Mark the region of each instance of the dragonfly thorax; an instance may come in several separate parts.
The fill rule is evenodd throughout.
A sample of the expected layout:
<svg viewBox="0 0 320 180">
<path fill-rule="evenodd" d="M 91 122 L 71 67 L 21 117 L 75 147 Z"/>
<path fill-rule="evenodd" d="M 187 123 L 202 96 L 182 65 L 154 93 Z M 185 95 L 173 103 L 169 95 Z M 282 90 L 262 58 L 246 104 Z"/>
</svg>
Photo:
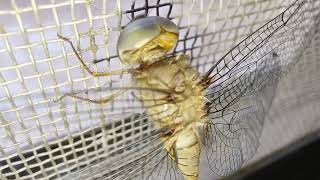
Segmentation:
<svg viewBox="0 0 320 180">
<path fill-rule="evenodd" d="M 140 73 L 135 75 L 134 79 L 136 79 L 136 85 L 139 87 L 151 88 L 151 90 L 144 90 L 140 92 L 140 98 L 143 105 L 150 116 L 153 117 L 155 123 L 159 126 L 171 126 L 172 124 L 183 123 L 186 127 L 189 123 L 197 121 L 197 122 L 202 121 L 202 117 L 205 113 L 205 104 L 203 88 L 198 85 L 197 84 L 200 80 L 198 71 L 194 69 L 187 63 L 189 60 L 189 56 L 184 55 L 168 58 L 162 61 L 149 66 Z"/>
</svg>

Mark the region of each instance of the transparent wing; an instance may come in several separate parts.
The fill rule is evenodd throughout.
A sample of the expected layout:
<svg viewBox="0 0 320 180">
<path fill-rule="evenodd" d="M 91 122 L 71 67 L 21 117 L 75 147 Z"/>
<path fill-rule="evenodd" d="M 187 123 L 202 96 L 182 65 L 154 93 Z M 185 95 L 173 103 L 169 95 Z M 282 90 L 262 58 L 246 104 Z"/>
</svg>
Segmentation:
<svg viewBox="0 0 320 180">
<path fill-rule="evenodd" d="M 76 179 L 80 178 L 87 179 L 113 179 L 117 180 L 146 179 L 153 179 L 157 180 L 162 179 L 179 179 L 181 178 L 177 170 L 175 165 L 169 158 L 167 154 L 163 149 L 162 141 L 160 139 L 161 133 L 167 132 L 167 129 L 155 129 L 146 114 L 139 114 L 135 113 L 124 119 L 124 125 L 119 125 L 115 127 L 106 127 L 105 129 L 97 128 L 93 130 L 98 140 L 94 141 L 90 141 L 92 135 L 88 137 L 87 146 L 90 146 L 90 143 L 95 143 L 98 148 L 94 150 L 100 154 L 100 158 L 97 160 L 85 165 L 79 170 L 69 174 L 62 179 L 69 179 L 71 178 Z"/>
<path fill-rule="evenodd" d="M 313 19 L 316 15 L 310 13 L 312 9 L 320 5 L 312 1 L 303 1 L 297 0 L 282 13 L 260 28 L 232 49 L 206 73 L 206 77 L 211 80 L 206 96 L 210 102 L 208 106 L 208 126 L 204 128 L 205 138 L 204 142 L 205 146 L 206 154 L 211 169 L 218 175 L 228 175 L 240 168 L 242 164 L 253 156 L 257 149 L 259 144 L 259 137 L 262 129 L 264 117 L 270 105 L 278 79 L 289 71 L 290 67 L 295 64 L 311 37 L 313 24 L 307 18 Z"/>
<path fill-rule="evenodd" d="M 204 144 L 206 155 L 212 171 L 219 175 L 228 175 L 240 168 L 243 163 L 254 155 L 259 145 L 259 137 L 262 130 L 264 117 L 267 111 L 272 99 L 275 86 L 271 86 L 260 91 L 250 94 L 249 93 L 240 97 L 231 105 L 223 110 L 219 118 L 217 117 L 214 112 L 210 112 L 208 116 L 209 120 L 208 125 L 204 130 L 205 135 Z"/>
<path fill-rule="evenodd" d="M 139 91 L 149 91 L 151 90 L 138 88 L 128 88 L 128 91 L 122 96 L 117 97 L 104 105 L 98 105 L 71 97 L 67 97 L 60 101 L 54 102 L 49 100 L 45 102 L 41 100 L 42 94 L 32 93 L 34 103 L 38 99 L 40 103 L 36 103 L 31 106 L 22 106 L 18 107 L 20 111 L 25 117 L 30 119 L 28 126 L 39 123 L 44 132 L 58 131 L 55 135 L 54 140 L 49 141 L 45 146 L 38 146 L 36 152 L 27 150 L 22 155 L 29 158 L 31 163 L 43 162 L 47 168 L 57 168 L 59 177 L 72 178 L 82 177 L 90 179 L 132 179 L 135 177 L 146 179 L 158 179 L 157 174 L 161 174 L 163 178 L 170 176 L 177 178 L 179 177 L 178 173 L 164 150 L 162 145 L 163 141 L 159 140 L 161 133 L 167 129 L 156 129 L 150 121 L 151 114 L 146 115 L 143 112 L 146 107 L 142 105 L 138 99 L 131 93 Z M 116 85 L 114 81 L 112 87 L 107 84 L 98 87 L 90 88 L 83 90 L 75 90 L 72 92 L 83 97 L 97 99 L 108 96 L 115 91 L 126 89 L 119 85 Z M 37 159 L 37 153 L 46 153 L 51 154 L 57 159 L 48 163 L 48 158 Z M 45 115 L 48 113 L 55 118 L 55 121 L 50 121 L 40 117 L 41 113 Z M 52 99 L 56 97 L 56 92 L 46 91 L 46 96 Z M 31 115 L 33 107 L 40 115 L 38 116 Z M 25 102 L 23 97 L 17 97 L 15 102 Z M 21 171 L 26 167 L 22 166 L 16 168 Z M 66 173 L 64 169 L 72 169 L 71 172 Z M 63 94 L 71 92 L 67 90 L 59 93 Z M 17 157 L 11 161 L 17 161 Z"/>
</svg>

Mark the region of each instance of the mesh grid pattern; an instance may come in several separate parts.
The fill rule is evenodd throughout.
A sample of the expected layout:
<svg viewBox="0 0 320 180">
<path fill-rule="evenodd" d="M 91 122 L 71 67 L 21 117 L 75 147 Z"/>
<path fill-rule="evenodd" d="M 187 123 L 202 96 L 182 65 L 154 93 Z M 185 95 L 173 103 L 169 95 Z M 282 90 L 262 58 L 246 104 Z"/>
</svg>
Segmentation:
<svg viewBox="0 0 320 180">
<path fill-rule="evenodd" d="M 180 37 L 178 45 L 173 53 L 184 53 L 192 56 L 194 65 L 202 72 L 207 71 L 213 63 L 223 56 L 227 50 L 286 8 L 292 1 L 261 0 L 227 1 L 210 0 L 206 1 L 135 1 L 131 2 L 118 0 L 112 1 L 103 0 L 99 1 L 66 1 L 41 1 L 33 0 L 27 1 L 14 0 L 0 4 L 0 56 L 2 60 L 0 64 L 0 167 L 2 179 L 42 179 L 60 178 L 72 172 L 78 172 L 84 167 L 96 163 L 121 152 L 117 152 L 117 148 L 130 141 L 139 140 L 151 133 L 149 124 L 143 120 L 138 122 L 134 119 L 118 119 L 117 115 L 124 112 L 127 107 L 122 103 L 128 101 L 128 96 L 124 96 L 115 102 L 102 107 L 84 102 L 73 100 L 61 105 L 52 103 L 52 99 L 66 92 L 97 87 L 107 82 L 116 81 L 126 76 L 94 79 L 87 74 L 79 64 L 70 48 L 57 38 L 56 32 L 73 39 L 87 63 L 102 61 L 92 67 L 101 70 L 109 70 L 123 68 L 116 54 L 116 41 L 120 31 L 131 19 L 140 14 L 158 15 L 172 19 L 180 28 Z M 204 51 L 211 52 L 206 56 L 198 51 Z M 109 88 L 118 85 L 114 83 L 108 83 Z M 104 91 L 100 96 L 109 93 Z M 215 49 L 214 54 L 209 50 Z"/>
</svg>

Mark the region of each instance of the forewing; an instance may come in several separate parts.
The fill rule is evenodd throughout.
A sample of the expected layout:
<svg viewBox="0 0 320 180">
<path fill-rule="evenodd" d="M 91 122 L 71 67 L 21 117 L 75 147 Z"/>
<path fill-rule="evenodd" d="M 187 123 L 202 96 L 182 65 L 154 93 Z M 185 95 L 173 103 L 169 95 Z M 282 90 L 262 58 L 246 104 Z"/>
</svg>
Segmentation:
<svg viewBox="0 0 320 180">
<path fill-rule="evenodd" d="M 212 170 L 219 175 L 228 175 L 240 168 L 243 163 L 254 155 L 259 145 L 259 138 L 263 125 L 263 121 L 268 110 L 279 78 L 287 73 L 292 65 L 296 63 L 302 52 L 310 40 L 313 28 L 318 23 L 314 23 L 315 14 L 311 14 L 310 9 L 317 7 L 319 8 L 319 3 L 312 1 L 300 1 L 296 1 L 282 13 L 260 28 L 232 49 L 207 72 L 205 76 L 212 79 L 206 93 L 206 98 L 210 101 L 208 104 L 208 125 L 204 127 L 205 141 L 204 141 L 207 158 Z"/>
</svg>

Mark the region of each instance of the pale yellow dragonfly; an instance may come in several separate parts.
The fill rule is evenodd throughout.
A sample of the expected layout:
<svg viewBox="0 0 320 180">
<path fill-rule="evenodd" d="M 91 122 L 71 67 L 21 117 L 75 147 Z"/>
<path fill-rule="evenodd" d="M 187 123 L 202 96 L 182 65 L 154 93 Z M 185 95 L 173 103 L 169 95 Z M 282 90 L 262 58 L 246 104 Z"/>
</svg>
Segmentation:
<svg viewBox="0 0 320 180">
<path fill-rule="evenodd" d="M 58 99 L 59 101 L 70 97 L 98 104 L 108 104 L 129 91 L 133 98 L 139 101 L 141 106 L 146 112 L 139 114 L 133 111 L 131 116 L 127 118 L 141 121 L 155 129 L 144 136 L 119 148 L 119 154 L 104 160 L 103 165 L 84 168 L 93 173 L 98 171 L 105 172 L 101 179 L 176 179 L 195 180 L 199 179 L 199 166 L 201 159 L 201 155 L 205 156 L 212 171 L 217 174 L 223 176 L 231 174 L 240 168 L 242 164 L 254 155 L 259 145 L 259 138 L 263 125 L 264 117 L 271 103 L 274 89 L 279 78 L 288 72 L 290 66 L 296 62 L 300 53 L 291 50 L 302 49 L 308 41 L 308 32 L 303 30 L 304 12 L 313 5 L 308 1 L 297 0 L 293 4 L 280 14 L 246 38 L 228 52 L 205 73 L 201 74 L 198 70 L 191 65 L 192 57 L 184 54 L 169 55 L 168 53 L 175 47 L 179 38 L 179 28 L 172 22 L 165 18 L 154 16 L 139 18 L 131 22 L 122 30 L 118 42 L 118 55 L 122 63 L 134 67 L 129 69 L 99 72 L 92 71 L 83 60 L 70 40 L 60 35 L 60 38 L 70 44 L 83 67 L 91 76 L 111 76 L 126 73 L 131 75 L 132 80 L 128 86 L 116 88 L 109 96 L 100 99 L 83 96 L 79 93 L 67 93 Z"/>
</svg>

